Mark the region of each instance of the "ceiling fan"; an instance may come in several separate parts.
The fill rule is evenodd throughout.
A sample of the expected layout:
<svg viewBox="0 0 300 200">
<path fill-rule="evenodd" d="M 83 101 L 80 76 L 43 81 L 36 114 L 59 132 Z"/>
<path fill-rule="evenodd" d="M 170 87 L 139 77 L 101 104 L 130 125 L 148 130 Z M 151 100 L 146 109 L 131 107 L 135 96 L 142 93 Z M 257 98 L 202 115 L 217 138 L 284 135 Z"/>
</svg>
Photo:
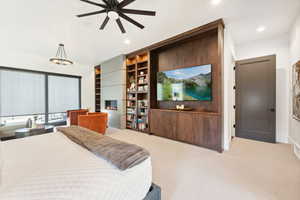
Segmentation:
<svg viewBox="0 0 300 200">
<path fill-rule="evenodd" d="M 82 14 L 76 16 L 79 17 L 79 18 L 89 16 L 105 13 L 108 15 L 106 17 L 99 30 L 103 30 L 109 21 L 110 19 L 114 19 L 118 25 L 122 33 L 126 33 L 126 31 L 121 21 L 120 17 L 129 22 L 142 29 L 144 28 L 144 26 L 138 22 L 134 20 L 127 15 L 125 14 L 131 14 L 142 15 L 155 16 L 156 12 L 152 11 L 140 10 L 130 9 L 126 9 L 125 7 L 130 4 L 134 2 L 136 0 L 124 0 L 120 2 L 117 0 L 102 0 L 104 4 L 100 3 L 93 2 L 88 0 L 80 0 L 80 1 L 97 6 L 102 8 L 103 9 L 98 11 Z"/>
</svg>

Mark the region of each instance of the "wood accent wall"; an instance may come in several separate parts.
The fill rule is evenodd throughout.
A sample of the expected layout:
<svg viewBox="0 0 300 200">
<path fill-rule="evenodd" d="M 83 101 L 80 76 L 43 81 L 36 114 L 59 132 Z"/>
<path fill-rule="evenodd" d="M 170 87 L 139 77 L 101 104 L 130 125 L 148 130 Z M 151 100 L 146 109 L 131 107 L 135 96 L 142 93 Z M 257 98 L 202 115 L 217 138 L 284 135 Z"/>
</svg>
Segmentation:
<svg viewBox="0 0 300 200">
<path fill-rule="evenodd" d="M 213 30 L 195 37 L 190 38 L 179 43 L 163 48 L 157 50 L 157 71 L 165 71 L 183 68 L 187 68 L 195 66 L 211 64 L 212 66 L 212 81 L 213 101 L 185 101 L 181 102 L 167 101 L 163 101 L 157 102 L 157 108 L 162 109 L 173 109 L 179 104 L 183 104 L 186 106 L 198 111 L 217 112 L 217 113 L 221 111 L 221 108 L 219 103 L 221 97 L 220 93 L 221 89 L 221 75 L 218 56 L 218 34 L 217 30 Z"/>
<path fill-rule="evenodd" d="M 224 25 L 223 20 L 221 19 L 158 43 L 126 55 L 130 57 L 144 51 L 148 51 L 150 55 L 150 61 L 151 65 L 150 72 L 150 114 L 149 119 L 150 129 L 150 133 L 159 136 L 215 150 L 219 152 L 223 151 L 223 97 L 223 61 Z M 203 65 L 212 64 L 212 77 L 213 97 L 212 101 L 182 101 L 178 102 L 170 101 L 157 101 L 157 72 Z M 169 110 L 175 108 L 179 104 L 183 104 L 188 107 L 193 108 L 193 111 L 179 111 Z"/>
</svg>

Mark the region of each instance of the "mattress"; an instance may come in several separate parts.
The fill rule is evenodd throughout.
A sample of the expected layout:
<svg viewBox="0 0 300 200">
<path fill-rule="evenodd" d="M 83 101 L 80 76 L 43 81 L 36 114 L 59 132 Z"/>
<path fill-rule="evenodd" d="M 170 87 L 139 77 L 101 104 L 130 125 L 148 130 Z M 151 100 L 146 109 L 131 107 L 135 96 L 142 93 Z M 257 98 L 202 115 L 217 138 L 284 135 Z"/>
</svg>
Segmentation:
<svg viewBox="0 0 300 200">
<path fill-rule="evenodd" d="M 8 141 L 2 143 L 4 162 L 2 170 L 2 181 L 0 187 L 0 199 L 11 200 L 61 200 L 141 200 L 145 197 L 151 185 L 152 179 L 152 170 L 150 158 L 138 165 L 125 171 L 121 171 L 106 161 L 100 158 L 66 138 L 62 133 L 57 132 L 53 133 Z"/>
</svg>

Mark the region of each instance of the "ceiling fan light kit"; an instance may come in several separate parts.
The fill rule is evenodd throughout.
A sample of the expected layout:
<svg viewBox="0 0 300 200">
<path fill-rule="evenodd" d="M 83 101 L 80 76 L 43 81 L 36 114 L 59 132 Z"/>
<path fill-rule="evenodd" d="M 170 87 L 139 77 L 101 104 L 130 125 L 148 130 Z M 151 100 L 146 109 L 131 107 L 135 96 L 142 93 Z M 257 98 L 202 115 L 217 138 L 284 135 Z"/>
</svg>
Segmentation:
<svg viewBox="0 0 300 200">
<path fill-rule="evenodd" d="M 88 16 L 96 15 L 104 13 L 108 14 L 107 15 L 102 24 L 100 27 L 100 30 L 103 30 L 106 26 L 110 19 L 115 20 L 120 29 L 122 33 L 126 33 L 126 31 L 120 18 L 121 18 L 129 22 L 142 29 L 144 28 L 144 26 L 127 15 L 128 14 L 142 15 L 151 16 L 155 16 L 157 12 L 153 11 L 140 10 L 130 9 L 125 9 L 126 6 L 134 2 L 136 0 L 124 0 L 120 2 L 117 0 L 102 0 L 104 4 L 94 2 L 87 0 L 80 0 L 80 1 L 93 5 L 103 8 L 101 9 L 103 10 L 82 14 L 76 16 L 80 18 Z"/>
<path fill-rule="evenodd" d="M 107 14 L 107 16 L 111 19 L 117 20 L 119 18 L 119 14 L 115 11 L 109 11 Z"/>
</svg>

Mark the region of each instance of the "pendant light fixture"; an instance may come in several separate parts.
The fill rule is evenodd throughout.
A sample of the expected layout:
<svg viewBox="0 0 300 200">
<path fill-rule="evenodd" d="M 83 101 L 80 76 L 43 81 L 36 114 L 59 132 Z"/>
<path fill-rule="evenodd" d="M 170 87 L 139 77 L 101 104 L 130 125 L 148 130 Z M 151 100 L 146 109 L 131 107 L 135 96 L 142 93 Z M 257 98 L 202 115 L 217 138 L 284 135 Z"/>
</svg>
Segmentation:
<svg viewBox="0 0 300 200">
<path fill-rule="evenodd" d="M 64 47 L 64 44 L 59 44 L 58 51 L 57 49 L 56 57 L 50 59 L 50 63 L 51 62 L 55 64 L 62 65 L 69 65 L 73 64 L 73 62 L 67 59 L 67 55 Z"/>
</svg>

